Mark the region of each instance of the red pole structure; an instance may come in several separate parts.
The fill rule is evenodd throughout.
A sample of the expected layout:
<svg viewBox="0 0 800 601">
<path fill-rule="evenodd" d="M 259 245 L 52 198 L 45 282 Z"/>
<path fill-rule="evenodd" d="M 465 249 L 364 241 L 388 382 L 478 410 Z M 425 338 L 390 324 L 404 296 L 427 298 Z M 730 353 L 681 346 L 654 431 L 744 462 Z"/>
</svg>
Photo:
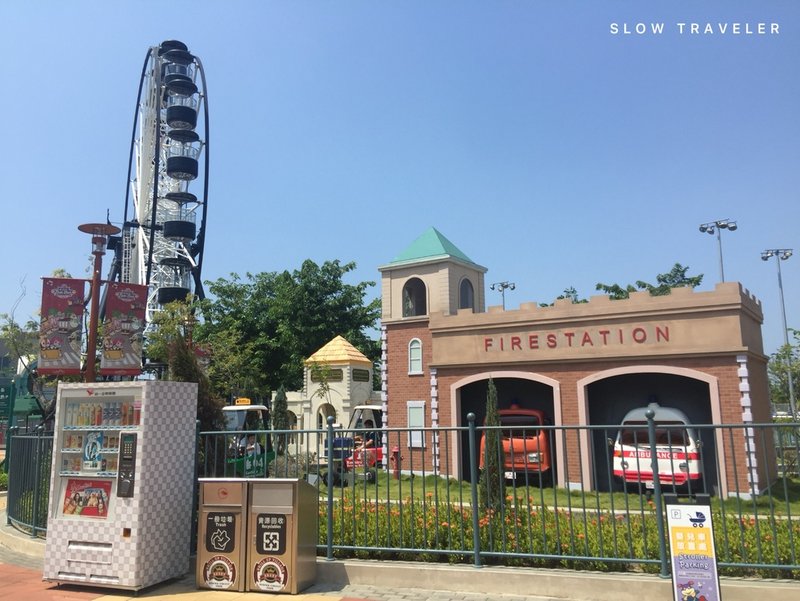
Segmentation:
<svg viewBox="0 0 800 601">
<path fill-rule="evenodd" d="M 117 234 L 121 231 L 118 227 L 108 224 L 99 224 L 91 223 L 78 226 L 79 231 L 92 235 L 94 262 L 93 272 L 91 282 L 91 298 L 87 346 L 87 356 L 84 381 L 88 383 L 95 381 L 96 365 L 97 334 L 99 317 L 99 304 L 101 280 L 102 258 L 104 254 L 108 236 Z"/>
</svg>

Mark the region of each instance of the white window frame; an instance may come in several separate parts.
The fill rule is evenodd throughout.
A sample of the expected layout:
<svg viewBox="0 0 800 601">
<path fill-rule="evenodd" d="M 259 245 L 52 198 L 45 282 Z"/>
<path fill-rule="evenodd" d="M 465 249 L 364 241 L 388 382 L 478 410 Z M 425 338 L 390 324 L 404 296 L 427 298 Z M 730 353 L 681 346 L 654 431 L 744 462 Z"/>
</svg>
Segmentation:
<svg viewBox="0 0 800 601">
<path fill-rule="evenodd" d="M 410 428 L 418 427 L 425 428 L 425 413 L 426 401 L 418 400 L 407 401 L 407 426 Z M 422 430 L 413 430 L 409 429 L 407 433 L 407 440 L 408 448 L 426 448 L 426 433 Z M 421 414 L 421 421 L 418 419 Z M 414 417 L 412 420 L 412 413 Z"/>
<path fill-rule="evenodd" d="M 408 342 L 408 375 L 418 375 L 423 374 L 423 348 L 422 341 L 418 338 L 414 338 Z M 412 357 L 412 346 L 417 342 L 419 355 L 418 360 L 419 368 L 415 370 Z"/>
</svg>

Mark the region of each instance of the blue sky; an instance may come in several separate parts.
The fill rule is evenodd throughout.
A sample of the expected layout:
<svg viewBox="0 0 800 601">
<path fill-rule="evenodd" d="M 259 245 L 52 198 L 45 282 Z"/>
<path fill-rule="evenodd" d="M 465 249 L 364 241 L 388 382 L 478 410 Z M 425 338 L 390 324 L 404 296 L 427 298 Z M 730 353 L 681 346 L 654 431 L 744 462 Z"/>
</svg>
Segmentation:
<svg viewBox="0 0 800 601">
<path fill-rule="evenodd" d="M 379 280 L 378 266 L 389 262 L 431 225 L 487 269 L 487 282 L 514 281 L 517 289 L 505 292 L 508 309 L 525 302 L 549 302 L 571 285 L 583 296 L 595 294 L 595 284 L 652 281 L 678 261 L 705 278 L 700 290 L 711 290 L 720 276 L 717 238 L 699 233 L 698 224 L 730 217 L 740 229 L 722 234 L 725 280 L 740 282 L 763 302 L 765 351 L 772 353 L 783 341 L 775 260 L 759 260 L 764 248 L 796 248 L 798 255 L 782 263 L 788 325 L 800 329 L 800 245 L 798 231 L 800 176 L 800 3 L 793 0 L 734 1 L 684 0 L 444 1 L 288 1 L 53 2 L 8 0 L 0 4 L 0 115 L 0 193 L 3 209 L 1 313 L 8 313 L 25 287 L 16 318 L 36 315 L 41 293 L 40 277 L 59 267 L 86 278 L 91 246 L 79 223 L 123 219 L 129 148 L 139 77 L 148 49 L 167 39 L 183 40 L 204 65 L 208 86 L 211 168 L 204 278 L 298 268 L 304 259 L 356 261 L 350 281 Z M 665 23 L 662 35 L 611 34 L 611 24 L 639 23 Z M 729 23 L 729 34 L 680 35 L 677 23 Z M 778 23 L 779 35 L 732 35 L 733 23 Z M 487 291 L 490 304 L 500 304 L 500 293 Z"/>
</svg>

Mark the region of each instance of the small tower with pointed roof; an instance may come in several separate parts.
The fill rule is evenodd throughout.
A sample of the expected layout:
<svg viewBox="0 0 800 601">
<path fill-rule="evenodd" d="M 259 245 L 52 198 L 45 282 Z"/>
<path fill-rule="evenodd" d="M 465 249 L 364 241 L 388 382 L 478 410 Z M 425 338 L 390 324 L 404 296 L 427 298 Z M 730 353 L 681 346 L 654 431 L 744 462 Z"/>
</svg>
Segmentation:
<svg viewBox="0 0 800 601">
<path fill-rule="evenodd" d="M 373 366 L 369 359 L 343 337 L 338 335 L 305 360 L 303 391 L 287 391 L 287 402 L 293 424 L 302 428 L 325 429 L 328 416 L 334 417 L 337 423 L 347 425 L 352 409 L 360 405 L 379 402 L 380 398 L 379 391 L 373 390 Z"/>
<path fill-rule="evenodd" d="M 485 311 L 484 274 L 488 270 L 473 261 L 435 228 L 431 226 L 408 247 L 388 264 L 379 267 L 382 277 L 382 323 L 413 318 L 426 317 L 432 313 L 456 314 L 461 310 L 480 312 Z"/>
<path fill-rule="evenodd" d="M 343 337 L 340 334 L 310 356 L 305 362 L 305 388 L 312 399 L 312 410 L 315 414 L 320 404 L 330 401 L 339 414 L 349 415 L 351 407 L 369 402 L 373 389 L 373 366 L 370 360 Z M 326 396 L 330 397 L 327 401 Z"/>
</svg>

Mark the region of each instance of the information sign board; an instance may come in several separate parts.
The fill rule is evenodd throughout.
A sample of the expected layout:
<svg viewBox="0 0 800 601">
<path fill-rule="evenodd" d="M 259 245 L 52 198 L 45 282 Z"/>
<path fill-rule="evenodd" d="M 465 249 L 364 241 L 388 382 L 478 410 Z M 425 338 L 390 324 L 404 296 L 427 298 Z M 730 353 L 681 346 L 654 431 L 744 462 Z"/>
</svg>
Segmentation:
<svg viewBox="0 0 800 601">
<path fill-rule="evenodd" d="M 720 601 L 721 599 L 710 503 L 680 503 L 667 501 L 666 510 L 672 569 L 674 601 Z"/>
<path fill-rule="evenodd" d="M 282 555 L 286 553 L 287 517 L 285 514 L 271 514 L 263 513 L 257 515 L 256 532 L 256 549 L 259 554 L 271 554 Z"/>
</svg>

